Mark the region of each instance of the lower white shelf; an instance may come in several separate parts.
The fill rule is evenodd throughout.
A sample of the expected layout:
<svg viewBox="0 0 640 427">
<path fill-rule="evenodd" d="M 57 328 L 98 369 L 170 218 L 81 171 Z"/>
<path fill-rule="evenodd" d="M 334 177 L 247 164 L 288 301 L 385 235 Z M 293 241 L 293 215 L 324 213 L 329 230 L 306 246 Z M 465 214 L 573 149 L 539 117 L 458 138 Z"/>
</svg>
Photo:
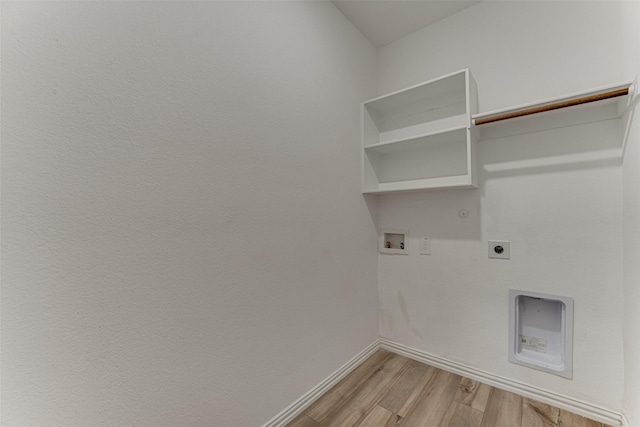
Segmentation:
<svg viewBox="0 0 640 427">
<path fill-rule="evenodd" d="M 477 188 L 474 170 L 475 139 L 468 128 L 458 128 L 436 134 L 390 143 L 363 147 L 363 193 L 374 194 L 402 191 L 416 191 L 443 188 Z"/>
<path fill-rule="evenodd" d="M 378 184 L 376 188 L 367 188 L 363 189 L 363 194 L 381 194 L 395 192 L 428 190 L 437 189 L 470 189 L 477 188 L 476 184 L 472 183 L 470 175 L 458 175 L 456 176 L 451 176 L 432 178 Z"/>
</svg>

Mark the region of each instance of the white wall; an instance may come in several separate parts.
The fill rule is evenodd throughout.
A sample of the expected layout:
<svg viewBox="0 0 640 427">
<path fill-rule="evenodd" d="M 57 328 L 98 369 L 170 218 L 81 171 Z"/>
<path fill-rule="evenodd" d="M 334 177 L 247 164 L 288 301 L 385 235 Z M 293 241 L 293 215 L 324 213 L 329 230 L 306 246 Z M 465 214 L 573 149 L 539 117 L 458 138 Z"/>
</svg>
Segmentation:
<svg viewBox="0 0 640 427">
<path fill-rule="evenodd" d="M 623 222 L 624 250 L 624 350 L 625 372 L 625 401 L 624 410 L 629 420 L 631 426 L 640 426 L 640 313 L 638 306 L 640 302 L 640 266 L 638 262 L 640 258 L 640 112 L 640 107 L 636 107 L 633 119 L 630 126 L 625 154 L 623 170 L 624 183 L 623 194 L 624 199 Z"/>
<path fill-rule="evenodd" d="M 419 256 L 415 248 L 411 256 L 379 256 L 380 330 L 383 337 L 511 379 L 616 410 L 623 409 L 623 385 L 622 184 L 620 119 L 480 142 L 478 148 L 480 190 L 446 191 L 382 196 L 379 200 L 379 227 L 408 229 L 413 237 L 432 237 L 432 256 Z M 621 55 L 627 53 L 619 42 L 623 34 L 620 4 L 592 2 L 483 2 L 379 50 L 379 93 L 385 93 L 465 67 L 470 67 L 478 84 L 480 111 L 484 112 L 587 89 L 634 78 L 623 71 Z M 507 291 L 511 288 L 568 296 L 575 299 L 574 334 L 574 379 L 569 380 L 507 362 Z M 511 240 L 511 261 L 488 260 L 486 242 L 490 239 Z M 471 214 L 466 220 L 457 217 L 459 209 L 468 209 Z"/>
<path fill-rule="evenodd" d="M 262 424 L 371 343 L 377 336 L 376 227 L 359 187 L 359 102 L 372 96 L 375 85 L 375 50 L 329 2 L 205 2 L 2 3 L 2 340 L 2 426 L 49 425 L 249 426 Z"/>
<path fill-rule="evenodd" d="M 623 195 L 624 205 L 623 209 L 624 315 L 624 336 L 625 388 L 624 411 L 631 427 L 640 426 L 640 311 L 637 307 L 640 303 L 640 247 L 640 107 L 636 106 L 631 113 L 625 135 L 623 170 Z M 621 12 L 624 31 L 621 40 L 627 52 L 640 52 L 640 2 L 626 2 Z M 630 74 L 635 74 L 640 80 L 640 54 L 629 54 L 624 57 L 626 61 L 625 68 Z"/>
</svg>

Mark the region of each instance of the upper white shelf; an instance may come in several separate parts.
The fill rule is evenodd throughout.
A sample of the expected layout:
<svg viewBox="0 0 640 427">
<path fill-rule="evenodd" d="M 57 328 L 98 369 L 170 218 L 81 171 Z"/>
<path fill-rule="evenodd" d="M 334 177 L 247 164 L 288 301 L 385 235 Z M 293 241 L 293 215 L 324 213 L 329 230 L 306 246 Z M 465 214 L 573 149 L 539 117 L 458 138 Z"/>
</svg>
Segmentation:
<svg viewBox="0 0 640 427">
<path fill-rule="evenodd" d="M 582 124 L 603 120 L 613 119 L 621 116 L 628 106 L 633 94 L 634 82 L 623 82 L 566 95 L 499 110 L 473 115 L 472 120 L 474 127 L 480 130 L 479 139 L 489 139 L 539 131 L 543 130 Z"/>
<path fill-rule="evenodd" d="M 470 120 L 470 113 L 466 107 L 466 86 L 465 82 L 467 70 L 462 70 L 457 72 L 373 99 L 363 104 L 366 111 L 375 125 L 379 140 L 375 142 L 368 140 L 365 145 L 380 142 L 414 137 L 420 134 L 431 133 L 434 129 L 452 127 L 449 122 L 453 116 L 459 122 L 466 123 Z M 447 124 L 440 124 L 441 119 Z"/>
</svg>

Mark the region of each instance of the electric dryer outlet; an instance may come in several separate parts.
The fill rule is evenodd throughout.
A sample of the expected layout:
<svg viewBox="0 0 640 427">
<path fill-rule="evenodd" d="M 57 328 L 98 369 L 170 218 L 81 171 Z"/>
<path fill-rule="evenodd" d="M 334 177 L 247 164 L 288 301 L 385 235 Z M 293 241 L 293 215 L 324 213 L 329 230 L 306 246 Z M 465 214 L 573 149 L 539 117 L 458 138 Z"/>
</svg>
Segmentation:
<svg viewBox="0 0 640 427">
<path fill-rule="evenodd" d="M 492 240 L 488 242 L 488 258 L 506 259 L 510 259 L 510 241 L 502 241 Z"/>
</svg>

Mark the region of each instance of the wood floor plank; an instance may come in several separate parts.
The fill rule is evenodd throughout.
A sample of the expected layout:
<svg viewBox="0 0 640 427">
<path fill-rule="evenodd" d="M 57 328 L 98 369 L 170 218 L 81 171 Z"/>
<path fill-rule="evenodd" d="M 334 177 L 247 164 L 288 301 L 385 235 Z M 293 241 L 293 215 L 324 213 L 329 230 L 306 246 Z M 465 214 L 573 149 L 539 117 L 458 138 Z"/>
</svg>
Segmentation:
<svg viewBox="0 0 640 427">
<path fill-rule="evenodd" d="M 513 393 L 499 389 L 493 388 L 485 410 L 482 425 L 484 427 L 521 427 L 522 423 L 522 397 Z"/>
<path fill-rule="evenodd" d="M 449 407 L 442 422 L 441 422 L 440 427 L 478 427 L 482 424 L 483 412 L 472 407 L 455 401 L 453 401 Z"/>
<path fill-rule="evenodd" d="M 330 413 L 328 417 L 321 421 L 319 425 L 323 427 L 343 427 L 356 425 L 364 419 L 377 403 L 384 394 L 397 380 L 408 367 L 411 360 L 405 357 L 397 355 L 392 355 L 392 357 L 386 360 L 382 367 L 375 372 L 357 389 L 334 411 Z"/>
<path fill-rule="evenodd" d="M 463 378 L 460 383 L 458 392 L 454 398 L 454 401 L 470 407 L 479 411 L 484 412 L 491 392 L 491 387 L 485 384 L 467 378 Z"/>
<path fill-rule="evenodd" d="M 383 350 L 375 353 L 290 423 L 286 427 L 435 427 L 611 427 L 584 417 L 465 378 L 435 368 Z"/>
<path fill-rule="evenodd" d="M 458 386 L 461 380 L 460 376 L 441 370 L 437 370 L 406 417 L 399 423 L 403 427 L 431 427 L 438 426 L 442 421 L 458 389 Z"/>
<path fill-rule="evenodd" d="M 603 424 L 567 411 L 560 409 L 559 420 L 558 426 L 561 427 L 607 427 Z"/>
<path fill-rule="evenodd" d="M 436 368 L 424 364 L 416 361 L 412 361 L 409 367 L 398 380 L 392 388 L 383 396 L 378 405 L 402 417 L 405 417 L 429 381 L 436 371 Z"/>
<path fill-rule="evenodd" d="M 363 383 L 390 358 L 393 354 L 384 350 L 378 350 L 366 360 L 356 368 L 346 377 L 342 380 L 304 411 L 305 414 L 316 421 L 320 421 L 324 419 L 347 397 Z"/>
<path fill-rule="evenodd" d="M 393 426 L 397 420 L 398 416 L 392 412 L 378 405 L 376 405 L 369 413 L 366 417 L 361 423 L 357 424 L 358 427 L 380 427 Z"/>
<path fill-rule="evenodd" d="M 315 427 L 319 424 L 317 422 L 303 413 L 302 413 L 292 421 L 286 425 L 288 426 L 286 427 Z"/>
<path fill-rule="evenodd" d="M 383 365 L 386 360 L 395 355 L 388 351 L 382 349 L 377 351 L 359 366 L 347 377 L 344 380 L 337 384 L 337 389 L 344 397 L 348 396 L 364 382 L 369 376 Z"/>
<path fill-rule="evenodd" d="M 522 427 L 558 427 L 559 415 L 560 410 L 550 405 L 541 403 L 528 398 L 523 398 Z"/>
</svg>

